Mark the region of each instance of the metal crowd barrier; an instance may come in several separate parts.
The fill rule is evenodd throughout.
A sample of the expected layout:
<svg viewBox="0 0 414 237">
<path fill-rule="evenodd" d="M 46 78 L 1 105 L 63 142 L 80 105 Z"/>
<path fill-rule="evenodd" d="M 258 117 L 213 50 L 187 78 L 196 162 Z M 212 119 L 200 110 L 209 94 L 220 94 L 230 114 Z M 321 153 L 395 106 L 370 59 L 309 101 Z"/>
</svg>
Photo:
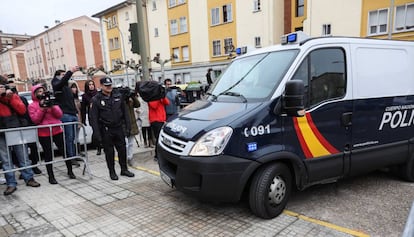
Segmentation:
<svg viewBox="0 0 414 237">
<path fill-rule="evenodd" d="M 404 231 L 402 235 L 402 237 L 413 237 L 414 235 L 414 202 L 413 202 L 411 207 L 410 212 L 407 219 Z"/>
<path fill-rule="evenodd" d="M 39 160 L 37 164 L 33 165 L 23 164 L 23 167 L 16 167 L 10 170 L 5 171 L 0 169 L 0 174 L 4 174 L 8 172 L 21 170 L 29 168 L 38 167 L 42 165 L 53 164 L 59 162 L 63 162 L 69 160 L 81 159 L 84 165 L 82 175 L 85 175 L 85 171 L 89 172 L 88 173 L 89 179 L 92 179 L 91 170 L 90 172 L 89 163 L 87 150 L 86 137 L 86 132 L 85 128 L 83 124 L 79 122 L 68 122 L 66 123 L 55 124 L 47 125 L 31 126 L 15 128 L 4 129 L 0 129 L 0 136 L 4 135 L 7 151 L 7 158 L 9 163 L 13 165 L 12 155 L 9 148 L 16 145 L 20 145 L 25 147 L 23 150 L 25 155 L 28 159 L 30 161 L 28 157 L 28 148 L 27 144 L 36 143 L 37 147 Z M 84 142 L 83 147 L 84 152 L 82 155 L 76 145 L 78 141 L 78 130 L 79 129 L 75 128 L 75 142 L 74 140 L 75 148 L 75 155 L 71 157 L 66 157 L 66 143 L 64 126 L 71 125 L 78 126 L 82 129 Z M 52 161 L 46 163 L 41 157 L 40 144 L 38 134 L 38 128 L 49 128 L 50 134 L 50 138 L 51 146 L 53 150 L 52 155 Z M 52 132 L 52 128 L 57 126 L 61 127 L 63 131 L 63 138 L 64 150 L 62 155 L 62 159 L 55 159 L 54 149 L 55 147 L 53 140 Z"/>
</svg>

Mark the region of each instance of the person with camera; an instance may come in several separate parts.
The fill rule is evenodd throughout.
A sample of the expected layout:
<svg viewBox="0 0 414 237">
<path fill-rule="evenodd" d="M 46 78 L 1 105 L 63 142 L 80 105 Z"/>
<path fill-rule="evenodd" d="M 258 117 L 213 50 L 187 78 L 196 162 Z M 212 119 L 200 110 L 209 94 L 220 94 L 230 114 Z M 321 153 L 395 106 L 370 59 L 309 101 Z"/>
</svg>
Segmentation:
<svg viewBox="0 0 414 237">
<path fill-rule="evenodd" d="M 63 112 L 63 116 L 61 118 L 62 123 L 74 122 L 78 121 L 77 111 L 72 92 L 71 88 L 69 86 L 69 82 L 74 72 L 79 71 L 79 67 L 77 66 L 71 68 L 69 71 L 65 72 L 64 70 L 57 70 L 54 75 L 54 77 L 51 82 L 54 94 L 56 100 L 56 104 L 60 107 Z M 75 137 L 77 126 L 75 123 L 70 125 L 65 125 L 64 128 L 65 132 L 66 152 L 66 157 L 72 157 L 76 155 L 75 141 Z M 76 161 L 70 161 L 75 165 L 80 166 Z"/>
<path fill-rule="evenodd" d="M 59 106 L 54 104 L 51 98 L 51 93 L 48 91 L 41 85 L 36 85 L 32 87 L 32 98 L 33 102 L 28 107 L 31 120 L 37 125 L 47 125 L 60 124 L 63 113 Z M 53 160 L 53 145 L 50 136 L 60 152 L 65 158 L 63 130 L 60 126 L 52 126 L 52 129 L 46 127 L 38 128 L 38 133 L 39 141 L 43 149 L 45 163 Z M 52 164 L 47 164 L 46 167 L 49 178 L 49 184 L 58 184 L 55 178 Z M 70 160 L 65 161 L 67 168 L 67 173 L 70 179 L 75 179 L 76 177 L 72 170 L 72 165 Z"/>
<path fill-rule="evenodd" d="M 121 168 L 121 176 L 134 177 L 134 173 L 130 172 L 128 169 L 126 158 L 126 150 L 125 135 L 123 127 L 124 123 L 126 134 L 130 134 L 131 124 L 130 120 L 124 100 L 120 92 L 112 89 L 112 79 L 108 77 L 104 77 L 100 79 L 101 89 L 92 99 L 92 103 L 90 109 L 90 123 L 93 129 L 93 135 L 95 139 L 103 144 L 107 166 L 109 170 L 110 178 L 113 180 L 118 180 L 118 177 L 115 171 L 114 150 L 114 145 L 118 153 L 119 161 Z"/>
<path fill-rule="evenodd" d="M 13 92 L 7 84 L 7 79 L 0 76 L 0 129 L 16 128 L 21 126 L 17 115 L 24 115 L 26 108 L 18 95 Z M 10 172 L 5 173 L 7 187 L 3 195 L 9 195 L 13 193 L 17 190 L 17 184 L 14 171 L 8 171 L 14 169 L 11 157 L 8 157 L 7 150 L 13 148 L 18 160 L 20 167 L 28 166 L 32 164 L 28 158 L 27 146 L 26 144 L 22 144 L 11 146 L 7 146 L 4 133 L 0 134 L 0 157 L 2 162 L 3 170 Z M 27 186 L 38 187 L 41 185 L 33 179 L 33 169 L 22 169 L 21 173 L 25 181 Z"/>
</svg>

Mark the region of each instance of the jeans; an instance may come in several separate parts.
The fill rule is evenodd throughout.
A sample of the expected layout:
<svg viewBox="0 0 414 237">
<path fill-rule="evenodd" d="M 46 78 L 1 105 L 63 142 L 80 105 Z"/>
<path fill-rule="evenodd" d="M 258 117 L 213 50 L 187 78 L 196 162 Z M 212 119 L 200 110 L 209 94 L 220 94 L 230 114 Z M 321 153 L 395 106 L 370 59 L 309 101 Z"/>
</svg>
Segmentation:
<svg viewBox="0 0 414 237">
<path fill-rule="evenodd" d="M 77 124 L 71 124 L 73 125 L 68 125 L 64 126 L 65 135 L 66 151 L 66 156 L 67 158 L 72 157 L 76 155 L 75 141 L 76 135 L 75 137 L 77 126 Z M 79 118 L 75 115 L 67 114 L 63 114 L 63 116 L 61 119 L 62 123 L 73 122 L 77 122 Z"/>
<path fill-rule="evenodd" d="M 9 146 L 9 153 L 11 156 L 11 152 L 10 148 L 13 148 L 19 163 L 20 167 L 29 166 L 31 165 L 31 161 L 28 158 L 28 152 L 26 144 L 22 145 L 18 144 L 20 145 Z M 3 170 L 6 171 L 14 168 L 14 166 L 11 157 L 12 156 L 8 157 L 6 143 L 4 135 L 0 135 L 0 157 L 2 161 L 3 165 Z M 17 184 L 14 171 L 5 173 L 6 182 L 8 187 L 16 187 Z M 29 169 L 25 169 L 20 171 L 24 180 L 26 182 L 33 178 L 33 172 L 31 168 Z"/>
<path fill-rule="evenodd" d="M 132 160 L 133 156 L 133 149 L 134 141 L 135 139 L 133 135 L 132 136 L 126 137 L 126 149 L 127 159 L 128 161 Z"/>
</svg>

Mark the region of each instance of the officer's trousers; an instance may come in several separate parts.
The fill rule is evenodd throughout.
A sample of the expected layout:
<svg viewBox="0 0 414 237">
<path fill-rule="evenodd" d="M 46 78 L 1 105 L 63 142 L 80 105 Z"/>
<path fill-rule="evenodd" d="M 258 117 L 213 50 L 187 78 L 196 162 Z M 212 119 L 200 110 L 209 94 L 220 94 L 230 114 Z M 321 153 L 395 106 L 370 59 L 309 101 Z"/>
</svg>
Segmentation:
<svg viewBox="0 0 414 237">
<path fill-rule="evenodd" d="M 127 170 L 126 152 L 126 148 L 125 137 L 123 132 L 123 128 L 121 127 L 110 128 L 106 127 L 101 131 L 102 137 L 102 141 L 105 154 L 106 162 L 110 173 L 115 173 L 114 151 L 114 147 L 116 148 L 118 155 L 119 163 L 121 167 L 121 171 Z"/>
</svg>

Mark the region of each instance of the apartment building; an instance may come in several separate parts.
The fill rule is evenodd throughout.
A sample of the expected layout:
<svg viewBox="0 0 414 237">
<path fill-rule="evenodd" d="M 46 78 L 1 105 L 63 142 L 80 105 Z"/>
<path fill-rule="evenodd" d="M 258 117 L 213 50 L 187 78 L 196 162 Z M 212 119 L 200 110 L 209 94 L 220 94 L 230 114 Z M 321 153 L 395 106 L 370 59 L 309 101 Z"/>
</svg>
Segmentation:
<svg viewBox="0 0 414 237">
<path fill-rule="evenodd" d="M 144 16 L 146 37 L 149 43 L 147 54 L 151 60 L 158 55 L 158 60 L 151 61 L 150 66 L 152 79 L 160 81 L 165 78 L 171 78 L 174 82 L 179 81 L 184 82 L 197 81 L 206 82 L 205 74 L 210 67 L 214 70 L 213 77 L 217 77 L 230 61 L 238 54 L 280 42 L 280 37 L 284 32 L 284 0 L 249 0 L 247 5 L 246 0 L 212 0 L 206 1 L 184 0 L 148 0 L 144 6 Z M 127 13 L 135 16 L 135 1 L 125 1 L 92 16 L 98 18 L 104 23 L 102 36 L 109 53 L 107 58 L 112 69 L 117 61 L 124 59 L 138 61 L 140 57 L 130 51 L 130 41 L 124 37 L 120 46 L 115 43 L 122 33 L 127 32 L 127 28 L 122 29 L 122 25 L 127 26 L 136 19 L 125 20 L 122 16 Z M 114 18 L 118 27 L 107 27 L 108 20 L 114 22 Z M 122 54 L 122 43 L 126 49 L 125 58 Z M 121 70 L 116 73 L 126 73 Z M 114 42 L 112 49 L 111 38 Z"/>
<path fill-rule="evenodd" d="M 4 52 L 5 50 L 13 48 L 23 44 L 23 43 L 29 39 L 30 39 L 31 36 L 27 35 L 15 34 L 2 33 L 4 32 L 0 30 L 0 52 Z"/>
<path fill-rule="evenodd" d="M 103 63 L 102 51 L 100 44 L 100 33 L 99 24 L 92 19 L 86 16 L 81 16 L 70 20 L 62 22 L 56 21 L 54 26 L 45 26 L 45 31 L 37 35 L 33 36 L 17 47 L 11 48 L 0 53 L 0 73 L 5 74 L 12 74 L 13 79 L 18 84 L 22 84 L 20 89 L 28 89 L 34 81 L 43 80 L 50 80 L 57 69 L 68 70 L 70 66 L 77 65 L 85 69 L 102 67 Z M 74 76 L 84 79 L 87 76 L 79 72 Z"/>
<path fill-rule="evenodd" d="M 414 40 L 414 0 L 380 0 L 372 1 L 364 0 L 362 6 L 361 30 L 360 33 L 361 37 L 368 37 L 385 39 Z"/>
</svg>

